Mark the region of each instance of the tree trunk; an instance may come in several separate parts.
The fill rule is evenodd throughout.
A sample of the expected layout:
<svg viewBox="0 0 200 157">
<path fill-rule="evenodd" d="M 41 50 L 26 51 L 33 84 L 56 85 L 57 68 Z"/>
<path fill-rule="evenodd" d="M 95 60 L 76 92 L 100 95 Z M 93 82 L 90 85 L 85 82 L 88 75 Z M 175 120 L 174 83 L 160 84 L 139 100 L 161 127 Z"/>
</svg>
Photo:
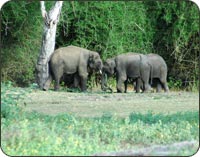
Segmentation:
<svg viewBox="0 0 200 157">
<path fill-rule="evenodd" d="M 44 22 L 44 32 L 43 32 L 41 48 L 37 63 L 36 67 L 37 69 L 37 80 L 38 84 L 41 89 L 45 89 L 46 88 L 45 85 L 47 81 L 49 85 L 49 80 L 51 77 L 49 73 L 49 67 L 48 63 L 53 52 L 54 52 L 55 44 L 55 40 L 57 24 L 59 20 L 59 18 L 61 11 L 63 1 L 56 1 L 54 6 L 51 8 L 49 12 L 46 11 L 44 1 L 42 1 L 40 3 L 41 5 L 41 9 L 42 15 Z"/>
</svg>

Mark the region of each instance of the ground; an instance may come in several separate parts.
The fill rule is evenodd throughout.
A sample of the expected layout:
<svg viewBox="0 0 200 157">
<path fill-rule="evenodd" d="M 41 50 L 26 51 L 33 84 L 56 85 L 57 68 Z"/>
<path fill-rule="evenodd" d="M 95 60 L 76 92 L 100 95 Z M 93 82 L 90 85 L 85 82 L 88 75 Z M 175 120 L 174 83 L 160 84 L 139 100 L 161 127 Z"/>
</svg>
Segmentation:
<svg viewBox="0 0 200 157">
<path fill-rule="evenodd" d="M 27 104 L 25 108 L 26 111 L 35 111 L 46 114 L 53 115 L 61 113 L 70 113 L 76 116 L 87 117 L 93 117 L 100 116 L 103 114 L 108 113 L 110 114 L 124 117 L 129 115 L 130 113 L 135 112 L 145 113 L 151 111 L 157 113 L 174 113 L 180 111 L 195 111 L 199 109 L 199 94 L 191 92 L 182 92 L 156 93 L 136 93 L 132 91 L 128 91 L 128 93 L 105 93 L 97 90 L 92 92 L 84 93 L 60 91 L 57 92 L 53 91 L 41 91 L 37 90 L 37 91 L 31 93 L 23 100 L 24 104 Z"/>
</svg>

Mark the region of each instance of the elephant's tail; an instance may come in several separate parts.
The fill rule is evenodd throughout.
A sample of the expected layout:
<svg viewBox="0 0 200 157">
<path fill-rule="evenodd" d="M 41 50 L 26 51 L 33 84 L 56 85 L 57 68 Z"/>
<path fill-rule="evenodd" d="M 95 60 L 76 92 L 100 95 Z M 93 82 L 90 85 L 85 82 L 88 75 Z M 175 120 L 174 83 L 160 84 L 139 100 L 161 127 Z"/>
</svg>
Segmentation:
<svg viewBox="0 0 200 157">
<path fill-rule="evenodd" d="M 140 62 L 139 67 L 140 78 L 142 75 L 142 71 L 141 70 L 142 64 L 141 66 L 142 62 L 142 57 L 139 53 L 140 60 L 139 64 Z"/>
<path fill-rule="evenodd" d="M 149 63 L 150 69 L 150 83 L 152 86 L 153 80 L 153 66 L 150 64 Z"/>
</svg>

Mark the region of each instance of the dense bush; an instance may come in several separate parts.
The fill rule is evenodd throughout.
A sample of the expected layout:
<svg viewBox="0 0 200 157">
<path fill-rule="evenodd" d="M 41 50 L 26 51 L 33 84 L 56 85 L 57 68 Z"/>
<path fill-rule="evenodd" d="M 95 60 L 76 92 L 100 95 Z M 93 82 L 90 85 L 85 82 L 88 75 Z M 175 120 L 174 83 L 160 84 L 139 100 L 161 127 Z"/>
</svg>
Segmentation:
<svg viewBox="0 0 200 157">
<path fill-rule="evenodd" d="M 1 56 L 2 54 L 1 60 L 1 64 L 2 72 L 1 76 L 3 81 L 9 80 L 23 86 L 28 84 L 34 81 L 35 76 L 34 75 L 35 70 L 35 66 L 37 58 L 41 44 L 42 24 L 42 20 L 41 13 L 38 11 L 40 7 L 39 3 L 35 2 L 26 2 L 20 1 L 22 2 L 9 2 L 4 5 L 1 12 L 2 14 L 2 27 L 1 34 L 2 38 L 1 39 L 2 47 Z"/>
<path fill-rule="evenodd" d="M 200 36 L 199 27 L 199 20 L 198 7 L 194 3 L 190 2 L 181 2 L 183 1 L 175 2 L 163 2 L 161 3 L 157 1 L 155 2 L 148 2 L 146 3 L 152 7 L 147 7 L 148 19 L 154 17 L 154 20 L 151 20 L 154 32 L 153 43 L 153 48 L 154 52 L 159 54 L 164 57 L 167 63 L 169 76 L 172 77 L 171 82 L 173 79 L 176 84 L 176 80 L 181 80 L 182 83 L 181 86 L 187 86 L 192 84 L 198 88 L 198 77 L 199 55 L 199 45 L 200 41 L 199 34 Z"/>
<path fill-rule="evenodd" d="M 103 59 L 113 56 L 117 54 L 122 53 L 129 51 L 138 51 L 142 53 L 146 53 L 151 51 L 151 29 L 149 21 L 146 17 L 146 11 L 143 3 L 133 2 L 119 2 L 115 3 L 111 2 L 103 2 L 99 3 L 95 2 L 72 2 L 70 3 L 64 3 L 60 22 L 60 26 L 58 30 L 57 42 L 57 46 L 73 44 L 95 50 L 100 53 Z"/>
<path fill-rule="evenodd" d="M 197 7 L 194 3 L 181 1 L 175 2 L 162 2 L 154 1 L 142 2 L 130 1 L 124 2 L 120 1 L 116 2 L 111 1 L 93 2 L 88 2 L 66 1 L 63 4 L 60 20 L 57 31 L 56 44 L 56 48 L 72 44 L 93 50 L 98 51 L 104 60 L 117 54 L 124 53 L 130 51 L 145 53 L 157 53 L 164 57 L 169 67 L 169 77 L 180 80 L 182 82 L 181 86 L 192 85 L 197 85 L 198 75 L 199 41 L 199 12 Z M 24 86 L 35 81 L 35 65 L 40 50 L 43 25 L 39 2 L 24 1 L 16 2 L 12 1 L 5 4 L 2 9 L 2 22 L 1 39 L 2 47 L 1 56 L 2 72 L 1 76 L 3 81 L 9 80 Z M 46 2 L 47 11 L 54 2 Z"/>
</svg>

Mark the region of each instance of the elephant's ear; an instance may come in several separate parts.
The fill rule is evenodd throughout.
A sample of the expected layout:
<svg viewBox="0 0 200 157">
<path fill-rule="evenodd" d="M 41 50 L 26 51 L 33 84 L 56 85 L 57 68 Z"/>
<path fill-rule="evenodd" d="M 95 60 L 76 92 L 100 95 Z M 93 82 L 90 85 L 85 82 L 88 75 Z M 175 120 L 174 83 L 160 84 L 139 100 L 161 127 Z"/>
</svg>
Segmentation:
<svg viewBox="0 0 200 157">
<path fill-rule="evenodd" d="M 116 57 L 112 59 L 112 63 L 111 61 L 113 67 L 116 68 L 116 61 L 117 61 Z"/>
<path fill-rule="evenodd" d="M 94 59 L 94 53 L 90 51 L 89 54 L 89 60 L 88 58 L 89 62 L 92 62 Z"/>
</svg>

